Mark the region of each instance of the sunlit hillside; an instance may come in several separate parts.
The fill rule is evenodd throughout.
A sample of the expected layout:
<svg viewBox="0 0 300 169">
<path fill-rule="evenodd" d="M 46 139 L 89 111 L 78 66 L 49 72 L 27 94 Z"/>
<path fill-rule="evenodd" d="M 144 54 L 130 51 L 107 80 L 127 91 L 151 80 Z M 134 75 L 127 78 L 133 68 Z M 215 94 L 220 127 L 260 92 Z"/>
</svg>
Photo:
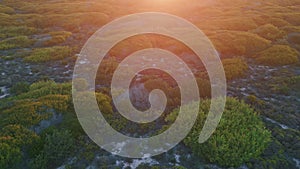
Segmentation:
<svg viewBox="0 0 300 169">
<path fill-rule="evenodd" d="M 108 169 L 200 169 L 204 168 L 219 169 L 225 168 L 248 169 L 300 169 L 300 0 L 141 0 L 0 0 L 0 169 L 70 169 L 93 168 Z M 197 26 L 211 41 L 223 65 L 227 82 L 227 99 L 224 113 L 216 130 L 204 144 L 198 143 L 198 137 L 208 116 L 209 108 L 212 99 L 210 77 L 203 63 L 191 48 L 176 39 L 156 34 L 148 34 L 133 36 L 118 43 L 107 53 L 98 70 L 95 81 L 95 95 L 99 108 L 110 125 L 117 131 L 129 137 L 151 137 L 164 132 L 174 123 L 178 115 L 182 97 L 180 87 L 174 78 L 167 73 L 154 69 L 149 69 L 138 72 L 131 83 L 129 92 L 119 91 L 119 99 L 130 94 L 130 100 L 136 109 L 145 110 L 150 109 L 149 93 L 156 88 L 166 93 L 167 101 L 163 114 L 153 122 L 140 124 L 128 120 L 119 113 L 112 99 L 111 86 L 113 75 L 119 64 L 128 56 L 142 49 L 159 48 L 167 50 L 178 56 L 191 69 L 198 87 L 201 100 L 198 116 L 195 124 L 186 138 L 171 150 L 157 156 L 134 159 L 114 155 L 101 148 L 88 137 L 78 120 L 73 104 L 72 83 L 75 64 L 85 43 L 99 28 L 123 16 L 143 12 L 162 12 L 178 16 Z M 89 87 L 85 80 L 80 78 L 75 82 L 85 89 Z M 85 100 L 88 96 L 83 93 L 80 99 Z M 122 145 L 115 145 L 116 149 L 122 149 Z M 128 64 L 128 71 L 132 68 Z"/>
</svg>

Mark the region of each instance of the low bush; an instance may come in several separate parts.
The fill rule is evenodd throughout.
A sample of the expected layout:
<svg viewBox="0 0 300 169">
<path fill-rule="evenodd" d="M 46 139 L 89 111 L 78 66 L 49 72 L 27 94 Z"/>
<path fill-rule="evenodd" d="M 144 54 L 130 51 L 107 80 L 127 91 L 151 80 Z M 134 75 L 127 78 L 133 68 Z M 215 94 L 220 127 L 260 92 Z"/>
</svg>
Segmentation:
<svg viewBox="0 0 300 169">
<path fill-rule="evenodd" d="M 281 27 L 285 26 L 290 25 L 290 23 L 283 19 L 276 17 L 274 17 L 266 15 L 258 15 L 254 17 L 253 18 L 258 25 L 262 25 L 271 24 L 277 27 Z"/>
<path fill-rule="evenodd" d="M 218 52 L 226 56 L 240 56 L 253 54 L 255 53 L 263 50 L 270 46 L 270 41 L 260 37 L 257 35 L 248 32 L 228 31 L 220 31 L 222 32 L 218 32 L 210 37 Z"/>
<path fill-rule="evenodd" d="M 200 131 L 201 131 L 207 116 L 206 116 L 209 108 L 210 102 L 209 100 L 204 101 L 201 105 L 199 114 L 196 123 L 190 133 L 183 142 L 190 147 L 195 154 L 206 159 L 207 160 L 212 163 L 216 163 L 222 166 L 231 167 L 237 167 L 254 158 L 258 158 L 268 145 L 271 139 L 271 135 L 269 131 L 265 129 L 264 125 L 258 114 L 254 110 L 244 103 L 232 98 L 227 98 L 226 106 L 221 120 L 216 130 L 210 138 L 205 143 L 201 144 L 198 143 L 199 135 Z"/>
<path fill-rule="evenodd" d="M 0 50 L 5 50 L 19 48 L 23 48 L 31 46 L 34 42 L 36 40 L 30 39 L 26 36 L 17 36 L 17 37 L 5 39 L 5 40 L 0 41 Z"/>
<path fill-rule="evenodd" d="M 4 168 L 2 169 L 14 167 L 16 164 L 20 162 L 22 158 L 21 151 L 20 149 L 16 147 L 12 147 L 9 145 L 5 143 L 0 142 L 0 168 Z M 0 140 L 1 142 L 1 137 Z"/>
<path fill-rule="evenodd" d="M 259 54 L 254 55 L 256 61 L 261 64 L 268 65 L 276 66 L 279 65 L 287 65 L 291 64 L 296 63 L 299 61 L 298 56 L 299 56 L 299 52 L 289 46 L 285 45 L 273 45 L 273 46 L 263 51 L 258 53 Z"/>
<path fill-rule="evenodd" d="M 24 36 L 31 35 L 37 32 L 37 29 L 33 28 L 34 27 L 18 26 L 11 26 L 7 27 L 0 27 L 0 38 L 6 38 L 18 36 Z"/>
<path fill-rule="evenodd" d="M 286 34 L 284 33 L 286 32 L 282 31 L 275 26 L 271 24 L 268 24 L 261 26 L 254 30 L 252 32 L 266 39 L 273 41 L 277 39 L 281 38 Z"/>
<path fill-rule="evenodd" d="M 0 13 L 12 14 L 16 12 L 15 11 L 13 8 L 7 6 L 1 5 L 0 6 Z"/>
<path fill-rule="evenodd" d="M 17 24 L 13 17 L 12 18 L 9 14 L 1 13 L 0 14 L 0 26 L 13 26 L 17 25 Z"/>
<path fill-rule="evenodd" d="M 41 102 L 37 102 L 31 101 L 32 102 L 26 101 L 20 101 L 15 103 L 14 106 L 9 109 L 4 110 L 0 115 L 1 119 L 0 120 L 0 126 L 2 127 L 8 125 L 21 125 L 27 127 L 28 127 L 39 124 L 40 121 L 48 119 L 50 116 L 50 114 L 45 112 L 46 113 L 39 114 L 41 113 L 38 113 L 42 106 L 43 106 Z"/>
<path fill-rule="evenodd" d="M 232 80 L 236 78 L 239 78 L 244 76 L 248 69 L 248 66 L 244 59 L 240 58 L 231 58 L 227 59 L 223 59 L 222 61 L 225 72 L 226 78 L 228 80 Z"/>
<path fill-rule="evenodd" d="M 41 143 L 39 135 L 28 129 L 34 126 L 39 125 L 42 120 L 48 120 L 54 113 L 66 113 L 70 111 L 70 96 L 71 88 L 70 84 L 57 84 L 51 81 L 44 81 L 43 82 L 39 82 L 26 87 L 26 92 L 22 90 L 22 92 L 16 92 L 16 95 L 6 99 L 2 103 L 11 105 L 8 107 L 1 107 L 0 116 L 0 142 L 1 146 L 0 151 L 1 152 L 0 157 L 1 157 L 0 168 L 12 168 L 16 165 L 19 165 L 20 159 L 24 158 L 24 154 L 28 153 L 33 156 L 38 160 L 32 160 L 30 164 L 31 167 L 40 166 L 36 168 L 46 168 L 51 164 L 60 161 L 56 160 L 52 161 L 54 156 L 62 159 L 69 155 L 69 148 L 63 148 L 72 146 L 68 139 L 73 139 L 69 133 L 57 134 L 52 134 L 44 138 Z M 63 146 L 57 146 L 56 150 L 50 146 L 60 144 L 69 143 Z M 41 147 L 45 149 L 46 153 L 39 154 L 42 152 Z M 58 151 L 55 155 L 50 153 L 54 151 Z M 62 136 L 66 135 L 67 139 Z M 76 119 L 76 115 L 72 118 Z M 55 136 L 59 141 L 55 140 Z"/>
<path fill-rule="evenodd" d="M 16 98 L 11 98 L 14 99 L 19 99 L 17 100 L 26 99 L 36 99 L 40 98 L 44 96 L 51 95 L 59 94 L 60 95 L 70 95 L 71 93 L 71 85 L 70 83 L 66 83 L 58 84 L 53 81 L 40 81 L 30 85 L 29 90 L 28 92 L 20 94 L 21 95 L 16 96 Z"/>
<path fill-rule="evenodd" d="M 34 49 L 32 53 L 28 56 L 23 59 L 27 62 L 43 62 L 59 60 L 63 59 L 67 57 L 70 57 L 72 53 L 72 49 L 70 47 L 66 46 L 57 46 L 53 47 L 43 48 L 38 48 Z"/>
<path fill-rule="evenodd" d="M 32 144 L 38 137 L 34 132 L 28 129 L 21 125 L 8 125 L 2 128 L 1 127 L 0 137 L 12 138 L 6 143 L 8 143 L 12 146 L 21 147 L 25 147 Z M 1 141 L 3 141 L 2 139 Z"/>
<path fill-rule="evenodd" d="M 73 137 L 70 132 L 70 131 L 66 130 L 64 131 L 60 131 L 55 129 L 48 133 L 46 134 L 42 141 L 43 143 L 42 149 L 38 155 L 30 161 L 30 167 L 36 169 L 46 168 L 53 167 L 59 165 L 68 157 L 73 154 L 75 145 L 75 141 Z"/>
</svg>

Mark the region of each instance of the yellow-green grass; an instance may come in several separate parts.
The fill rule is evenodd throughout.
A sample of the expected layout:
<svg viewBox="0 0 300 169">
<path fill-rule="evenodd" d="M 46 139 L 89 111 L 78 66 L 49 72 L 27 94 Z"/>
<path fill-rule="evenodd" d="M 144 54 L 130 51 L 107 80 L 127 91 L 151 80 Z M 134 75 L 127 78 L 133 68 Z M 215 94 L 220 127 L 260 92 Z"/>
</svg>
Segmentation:
<svg viewBox="0 0 300 169">
<path fill-rule="evenodd" d="M 256 61 L 261 64 L 268 65 L 276 66 L 293 64 L 299 62 L 299 57 L 298 59 L 299 53 L 296 49 L 295 49 L 287 45 L 273 45 L 273 46 L 265 50 L 254 55 Z"/>
</svg>

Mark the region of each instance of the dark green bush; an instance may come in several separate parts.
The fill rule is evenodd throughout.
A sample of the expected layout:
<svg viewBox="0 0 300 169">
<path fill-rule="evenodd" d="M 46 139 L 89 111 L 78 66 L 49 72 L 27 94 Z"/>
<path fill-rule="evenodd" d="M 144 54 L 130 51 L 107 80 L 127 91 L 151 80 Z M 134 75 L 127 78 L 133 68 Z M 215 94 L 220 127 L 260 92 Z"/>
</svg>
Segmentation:
<svg viewBox="0 0 300 169">
<path fill-rule="evenodd" d="M 36 169 L 40 169 L 52 167 L 59 165 L 67 158 L 71 156 L 73 154 L 75 145 L 75 141 L 73 137 L 70 132 L 69 130 L 60 131 L 56 129 L 52 129 L 54 130 L 49 130 L 43 137 L 42 144 L 43 142 L 42 149 L 38 155 L 30 161 L 30 167 Z"/>
<path fill-rule="evenodd" d="M 15 86 L 14 84 L 10 90 L 11 93 L 17 95 L 24 93 L 29 91 L 29 87 L 30 85 L 26 82 L 19 82 L 15 84 Z"/>
<path fill-rule="evenodd" d="M 56 46 L 54 47 L 44 48 L 40 48 L 34 49 L 32 53 L 28 56 L 24 58 L 26 62 L 44 62 L 56 60 L 60 60 L 71 56 L 72 50 L 70 47 L 66 46 Z"/>
<path fill-rule="evenodd" d="M 11 146 L 5 143 L 1 143 L 0 141 L 0 168 L 6 169 L 7 168 L 12 168 L 10 167 L 14 166 L 21 161 L 21 157 L 22 157 L 20 149 L 15 147 L 11 147 Z M 1 137 L 0 140 L 1 142 Z"/>
<path fill-rule="evenodd" d="M 290 46 L 284 45 L 275 45 L 271 47 L 261 52 L 260 52 L 254 56 L 257 62 L 262 64 L 269 65 L 274 65 L 272 66 L 281 65 L 287 65 L 291 64 L 296 63 L 299 61 L 298 56 L 299 56 L 299 52 L 295 49 L 291 48 Z"/>
<path fill-rule="evenodd" d="M 73 152 L 74 145 L 74 141 L 73 137 L 70 132 L 71 131 L 66 130 L 64 131 L 55 131 L 52 133 L 47 135 L 45 140 L 44 149 L 43 151 L 45 156 L 50 163 L 55 163 L 62 162 L 65 158 L 70 156 Z"/>
</svg>

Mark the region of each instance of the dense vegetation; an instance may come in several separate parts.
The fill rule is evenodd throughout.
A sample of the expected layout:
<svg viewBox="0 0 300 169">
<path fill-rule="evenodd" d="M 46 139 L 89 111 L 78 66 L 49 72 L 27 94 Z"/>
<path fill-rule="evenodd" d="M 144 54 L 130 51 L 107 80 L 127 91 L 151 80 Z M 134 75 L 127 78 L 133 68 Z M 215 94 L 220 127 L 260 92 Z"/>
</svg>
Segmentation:
<svg viewBox="0 0 300 169">
<path fill-rule="evenodd" d="M 87 137 L 79 124 L 73 109 L 70 78 L 63 79 L 65 72 L 55 76 L 48 77 L 49 73 L 67 68 L 71 71 L 76 57 L 85 42 L 95 31 L 108 22 L 121 16 L 138 12 L 154 11 L 170 13 L 185 18 L 197 26 L 209 37 L 220 56 L 229 82 L 243 78 L 252 78 L 253 63 L 266 66 L 275 77 L 279 66 L 299 66 L 300 37 L 299 0 L 244 1 L 238 0 L 221 0 L 207 1 L 191 0 L 187 3 L 179 0 L 157 0 L 149 1 L 127 0 L 117 1 L 105 0 L 97 1 L 67 0 L 59 1 L 37 0 L 0 0 L 0 96 L 6 95 L 6 86 L 10 95 L 0 100 L 0 169 L 29 168 L 38 169 L 55 168 L 63 165 L 67 168 L 85 168 L 92 163 L 99 168 L 117 168 L 115 159 L 110 161 L 104 152 Z M 228 98 L 225 112 L 219 126 L 211 138 L 204 144 L 196 143 L 204 122 L 209 105 L 209 100 L 204 100 L 195 126 L 183 144 L 197 157 L 195 161 L 201 161 L 227 167 L 238 167 L 245 164 L 250 168 L 292 168 L 296 164 L 289 164 L 294 158 L 299 160 L 299 112 L 292 105 L 276 103 L 280 106 L 280 115 L 274 113 L 275 109 L 257 96 L 255 91 L 243 97 L 255 110 L 242 101 L 232 98 Z M 109 122 L 116 130 L 129 135 L 153 135 L 166 128 L 175 120 L 180 102 L 180 89 L 174 80 L 161 72 L 145 71 L 140 81 L 148 92 L 157 88 L 163 89 L 168 98 L 167 109 L 160 119 L 150 124 L 137 125 L 129 122 L 117 113 L 110 98 L 110 84 L 112 76 L 120 61 L 133 52 L 147 48 L 161 48 L 166 49 L 181 57 L 194 71 L 202 100 L 211 98 L 211 90 L 209 78 L 202 63 L 190 49 L 179 41 L 159 35 L 141 35 L 126 39 L 115 46 L 101 64 L 96 80 L 97 90 L 96 96 L 100 108 Z M 272 101 L 275 94 L 279 95 L 289 103 L 291 93 L 299 94 L 299 77 L 283 72 L 288 77 L 280 78 L 266 78 L 259 82 L 261 87 L 266 85 L 271 95 L 268 99 Z M 285 114 L 292 114 L 288 117 L 297 127 L 284 129 L 273 126 L 282 123 L 288 125 L 284 118 Z M 137 168 L 165 168 L 184 169 L 180 166 L 174 167 L 169 163 L 151 166 L 142 164 Z M 23 79 L 25 70 L 7 70 L 23 66 L 17 64 L 23 64 L 32 68 Z M 86 81 L 78 79 L 83 90 L 87 86 Z M 49 71 L 39 72 L 41 65 L 47 65 L 41 69 L 49 69 Z M 269 117 L 275 120 L 271 123 L 264 118 Z M 242 93 L 246 89 L 241 88 L 236 94 Z M 168 159 L 166 154 L 160 159 Z M 209 164 L 206 168 L 215 168 Z M 184 159 L 189 163 L 189 159 Z"/>
</svg>

